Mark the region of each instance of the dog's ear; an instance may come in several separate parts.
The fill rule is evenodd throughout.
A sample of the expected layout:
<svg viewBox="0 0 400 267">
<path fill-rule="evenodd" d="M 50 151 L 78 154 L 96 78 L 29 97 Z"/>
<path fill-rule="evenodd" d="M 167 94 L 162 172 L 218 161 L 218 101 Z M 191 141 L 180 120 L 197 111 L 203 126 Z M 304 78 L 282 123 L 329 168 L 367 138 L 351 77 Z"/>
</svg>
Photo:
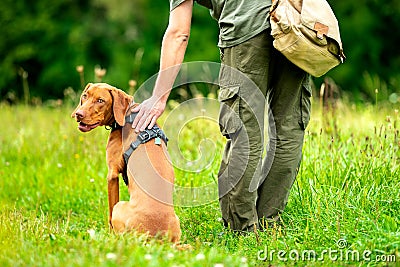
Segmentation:
<svg viewBox="0 0 400 267">
<path fill-rule="evenodd" d="M 79 103 L 73 112 L 72 111 L 71 117 L 74 118 L 75 116 L 76 111 L 77 111 L 82 104 L 81 98 L 80 96 Z M 82 94 L 86 92 L 92 84 L 93 83 L 88 83 L 85 88 L 81 94 L 82 97 Z"/>
<path fill-rule="evenodd" d="M 113 87 L 113 88 L 109 89 L 113 99 L 113 111 L 114 117 L 118 125 L 124 126 L 125 122 L 125 118 L 126 112 L 132 99 L 123 91 Z"/>
</svg>

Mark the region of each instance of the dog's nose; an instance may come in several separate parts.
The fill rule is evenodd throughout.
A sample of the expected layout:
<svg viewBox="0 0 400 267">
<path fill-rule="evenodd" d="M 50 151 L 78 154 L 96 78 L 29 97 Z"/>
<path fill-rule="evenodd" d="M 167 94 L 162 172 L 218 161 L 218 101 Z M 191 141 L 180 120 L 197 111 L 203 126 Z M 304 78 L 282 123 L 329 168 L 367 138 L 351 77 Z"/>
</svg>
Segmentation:
<svg viewBox="0 0 400 267">
<path fill-rule="evenodd" d="M 82 110 L 78 110 L 75 114 L 75 115 L 78 120 L 82 120 L 84 118 L 84 114 Z"/>
</svg>

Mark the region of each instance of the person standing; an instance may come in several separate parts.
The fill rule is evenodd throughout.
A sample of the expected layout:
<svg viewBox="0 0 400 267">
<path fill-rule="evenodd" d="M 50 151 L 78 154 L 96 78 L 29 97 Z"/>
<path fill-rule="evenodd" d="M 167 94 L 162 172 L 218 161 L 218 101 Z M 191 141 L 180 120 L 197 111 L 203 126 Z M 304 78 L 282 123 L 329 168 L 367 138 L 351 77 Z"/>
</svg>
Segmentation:
<svg viewBox="0 0 400 267">
<path fill-rule="evenodd" d="M 265 228 L 272 223 L 280 221 L 280 214 L 286 206 L 290 190 L 296 177 L 301 160 L 304 132 L 310 118 L 310 75 L 298 68 L 273 48 L 270 32 L 269 15 L 271 0 L 197 0 L 199 4 L 206 6 L 219 25 L 219 45 L 221 55 L 220 86 L 218 98 L 221 104 L 219 118 L 221 132 L 227 140 L 218 176 L 219 201 L 224 225 L 235 231 L 253 232 L 255 228 Z M 193 0 L 170 0 L 170 12 L 169 23 L 164 36 L 161 49 L 160 70 L 151 96 L 133 110 L 138 113 L 132 127 L 141 132 L 147 127 L 151 128 L 164 111 L 168 97 L 184 57 L 189 38 L 193 6 Z M 264 142 L 264 122 L 269 119 L 269 144 L 266 156 L 263 160 Z M 271 115 L 264 119 L 266 105 Z M 261 102 L 259 95 L 264 97 Z"/>
</svg>

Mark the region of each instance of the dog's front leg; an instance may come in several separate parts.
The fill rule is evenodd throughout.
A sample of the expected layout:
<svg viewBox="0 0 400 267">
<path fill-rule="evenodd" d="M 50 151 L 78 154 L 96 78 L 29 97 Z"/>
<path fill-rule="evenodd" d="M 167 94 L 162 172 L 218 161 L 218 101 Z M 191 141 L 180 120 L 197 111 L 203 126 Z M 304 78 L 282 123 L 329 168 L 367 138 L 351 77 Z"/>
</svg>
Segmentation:
<svg viewBox="0 0 400 267">
<path fill-rule="evenodd" d="M 123 170 L 123 166 L 124 162 L 121 152 L 122 152 L 122 147 L 121 130 L 116 130 L 111 132 L 108 141 L 106 152 L 106 157 L 108 169 L 107 179 L 108 189 L 109 218 L 109 223 L 111 229 L 112 227 L 112 214 L 115 204 L 119 202 L 119 174 Z"/>
<path fill-rule="evenodd" d="M 111 169 L 110 168 L 107 176 L 108 190 L 108 194 L 109 214 L 109 224 L 111 229 L 112 227 L 112 222 L 111 224 L 112 216 L 113 209 L 115 205 L 115 204 L 119 202 L 119 180 L 118 178 L 119 172 L 115 170 Z"/>
</svg>

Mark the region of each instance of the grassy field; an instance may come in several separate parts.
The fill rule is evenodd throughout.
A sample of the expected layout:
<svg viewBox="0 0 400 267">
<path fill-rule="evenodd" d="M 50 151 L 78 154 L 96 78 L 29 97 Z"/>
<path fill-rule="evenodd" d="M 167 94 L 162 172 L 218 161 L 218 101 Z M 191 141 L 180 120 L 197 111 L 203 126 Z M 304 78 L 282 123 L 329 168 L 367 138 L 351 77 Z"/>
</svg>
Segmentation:
<svg viewBox="0 0 400 267">
<path fill-rule="evenodd" d="M 3 128 L 0 135 L 0 266 L 257 266 L 285 266 L 289 265 L 328 266 L 399 266 L 400 256 L 400 142 L 399 130 L 400 116 L 394 107 L 367 106 L 362 108 L 342 105 L 335 109 L 335 114 L 321 116 L 322 111 L 316 107 L 305 138 L 303 161 L 298 178 L 293 188 L 287 208 L 282 216 L 284 226 L 254 235 L 240 236 L 223 230 L 217 201 L 191 207 L 177 206 L 176 211 L 181 221 L 183 242 L 192 245 L 192 250 L 179 251 L 168 244 L 133 234 L 117 235 L 108 231 L 107 221 L 107 205 L 105 148 L 108 132 L 102 128 L 83 135 L 76 128 L 76 124 L 70 117 L 71 107 L 52 108 L 48 107 L 0 106 Z M 206 170 L 198 172 L 176 166 L 176 182 L 178 186 L 195 187 L 208 184 L 214 190 L 210 194 L 210 199 L 215 199 L 216 179 L 221 150 L 224 140 L 220 137 L 216 126 L 208 127 L 201 121 L 200 125 L 183 130 L 177 145 L 183 155 L 183 161 L 192 161 L 198 157 L 197 141 L 206 136 L 212 136 L 214 148 L 214 160 Z M 121 199 L 128 199 L 126 187 L 121 183 Z"/>
</svg>

